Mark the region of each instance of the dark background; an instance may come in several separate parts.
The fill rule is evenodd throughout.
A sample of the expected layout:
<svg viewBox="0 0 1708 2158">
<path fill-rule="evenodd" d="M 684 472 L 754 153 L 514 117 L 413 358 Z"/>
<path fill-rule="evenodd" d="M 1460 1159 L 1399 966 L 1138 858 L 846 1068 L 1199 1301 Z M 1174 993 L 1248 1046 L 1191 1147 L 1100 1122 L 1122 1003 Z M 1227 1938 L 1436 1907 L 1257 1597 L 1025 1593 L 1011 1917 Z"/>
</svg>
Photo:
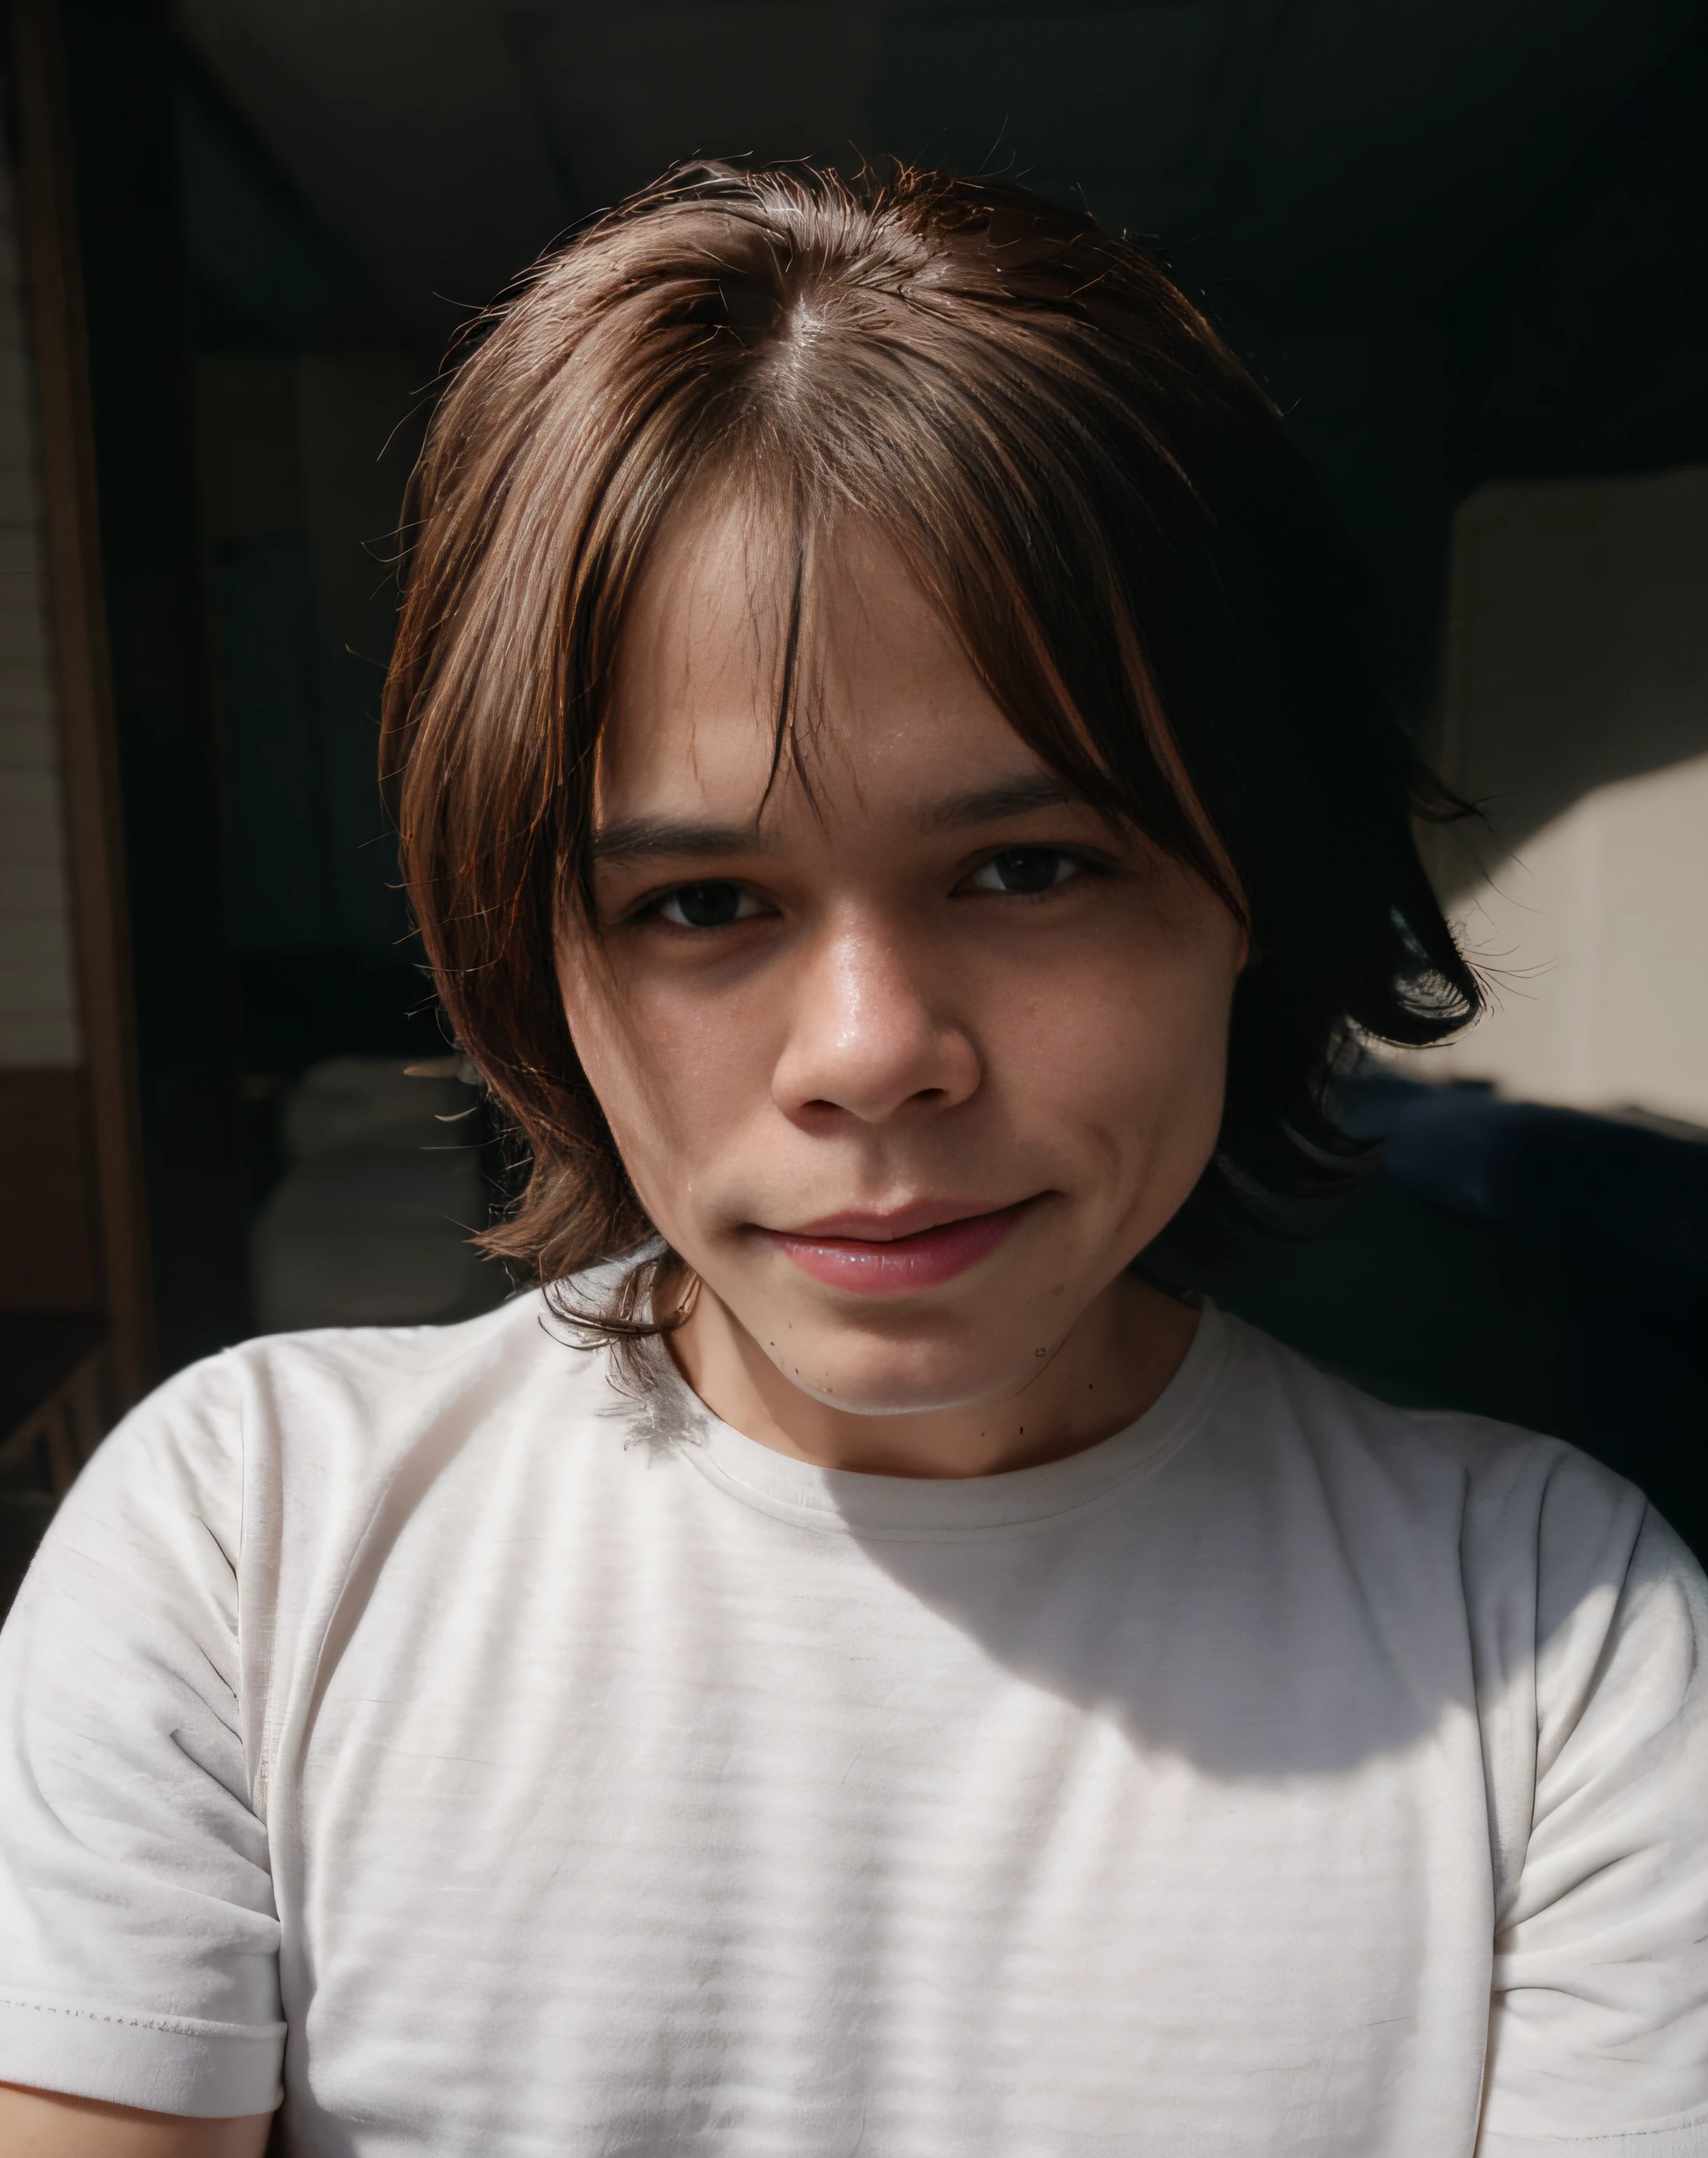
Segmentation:
<svg viewBox="0 0 1708 2158">
<path fill-rule="evenodd" d="M 1142 237 L 1203 300 L 1282 402 L 1351 526 L 1370 572 L 1395 697 L 1421 723 L 1436 689 L 1449 527 L 1455 504 L 1489 478 L 1643 472 L 1708 459 L 1708 25 L 1691 0 L 1157 0 L 1141 5 L 487 5 L 461 0 L 65 0 L 63 10 L 126 839 L 154 1294 L 163 1369 L 250 1331 L 247 1228 L 281 1169 L 277 1109 L 296 1074 L 334 1051 L 434 1056 L 445 1049 L 410 946 L 372 774 L 402 489 L 449 338 L 471 312 L 578 220 L 687 154 L 896 156 L 1014 175 Z M 1675 1429 L 1669 1502 L 1681 1517 L 1699 1504 L 1700 1375 L 1634 1407 L 1615 1379 L 1654 1365 L 1635 1319 L 1589 1354 L 1585 1316 L 1631 1293 L 1632 1264 L 1514 1206 L 1478 1213 L 1426 1175 L 1381 1178 L 1316 1242 L 1221 1293 L 1315 1353 L 1401 1398 L 1448 1400 L 1571 1433 L 1623 1460 Z"/>
</svg>

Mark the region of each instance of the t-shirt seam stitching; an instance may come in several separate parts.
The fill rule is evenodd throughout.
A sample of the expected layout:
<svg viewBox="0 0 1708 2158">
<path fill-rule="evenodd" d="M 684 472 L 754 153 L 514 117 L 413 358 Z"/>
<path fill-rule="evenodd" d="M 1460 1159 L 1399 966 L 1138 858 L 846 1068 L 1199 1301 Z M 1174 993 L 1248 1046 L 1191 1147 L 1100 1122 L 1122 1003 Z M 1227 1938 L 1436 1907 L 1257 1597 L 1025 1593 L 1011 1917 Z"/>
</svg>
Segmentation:
<svg viewBox="0 0 1708 2158">
<path fill-rule="evenodd" d="M 276 2036 L 282 2025 L 223 2029 L 205 2022 L 125 2015 L 117 2012 L 37 2001 L 0 1992 L 0 2008 L 14 2009 L 150 2031 L 210 2042 L 231 2043 L 276 2042 Z"/>
<path fill-rule="evenodd" d="M 1686 2118 L 1654 2127 L 1601 2131 L 1582 2136 L 1531 2135 L 1523 2133 L 1495 2130 L 1489 2132 L 1497 2142 L 1518 2145 L 1532 2145 L 1542 2150 L 1674 2136 L 1708 2124 L 1708 2109 L 1700 2109 Z"/>
</svg>

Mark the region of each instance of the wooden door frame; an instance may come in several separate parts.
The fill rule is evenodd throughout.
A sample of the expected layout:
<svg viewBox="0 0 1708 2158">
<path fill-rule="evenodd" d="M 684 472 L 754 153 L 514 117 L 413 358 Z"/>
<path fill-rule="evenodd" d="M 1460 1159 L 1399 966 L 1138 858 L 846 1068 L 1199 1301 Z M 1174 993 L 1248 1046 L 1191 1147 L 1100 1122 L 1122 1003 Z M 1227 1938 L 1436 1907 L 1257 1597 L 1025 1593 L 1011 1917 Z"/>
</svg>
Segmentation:
<svg viewBox="0 0 1708 2158">
<path fill-rule="evenodd" d="M 18 132 L 19 235 L 35 375 L 54 656 L 57 682 L 80 1006 L 92 1109 L 105 1308 L 110 1324 L 115 1412 L 142 1397 L 156 1373 L 123 832 L 106 627 L 82 277 L 58 0 L 13 0 L 10 7 Z"/>
</svg>

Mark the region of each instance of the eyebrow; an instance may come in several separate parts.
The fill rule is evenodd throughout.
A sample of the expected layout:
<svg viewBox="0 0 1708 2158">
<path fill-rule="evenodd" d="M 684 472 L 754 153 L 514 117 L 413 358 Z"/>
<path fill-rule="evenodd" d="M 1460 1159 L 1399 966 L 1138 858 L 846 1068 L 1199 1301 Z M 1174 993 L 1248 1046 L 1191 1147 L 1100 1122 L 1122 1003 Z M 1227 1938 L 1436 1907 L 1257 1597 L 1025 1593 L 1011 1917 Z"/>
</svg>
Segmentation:
<svg viewBox="0 0 1708 2158">
<path fill-rule="evenodd" d="M 596 862 L 633 864 L 666 859 L 714 859 L 771 851 L 771 843 L 759 823 L 724 824 L 635 818 L 619 819 L 594 833 L 591 855 Z M 1042 809 L 1086 806 L 1080 792 L 1051 772 L 1024 776 L 942 800 L 916 813 L 912 820 L 919 829 L 932 834 L 952 832 L 1001 821 Z"/>
<path fill-rule="evenodd" d="M 770 851 L 764 834 L 757 822 L 735 826 L 633 818 L 618 820 L 597 830 L 591 838 L 591 855 L 596 861 L 631 863 L 668 858 L 725 856 Z"/>
<path fill-rule="evenodd" d="M 1086 806 L 1080 792 L 1054 772 L 1039 772 L 1003 782 L 939 802 L 916 818 L 921 829 L 934 832 L 948 832 L 1003 820 L 1038 810 Z"/>
</svg>

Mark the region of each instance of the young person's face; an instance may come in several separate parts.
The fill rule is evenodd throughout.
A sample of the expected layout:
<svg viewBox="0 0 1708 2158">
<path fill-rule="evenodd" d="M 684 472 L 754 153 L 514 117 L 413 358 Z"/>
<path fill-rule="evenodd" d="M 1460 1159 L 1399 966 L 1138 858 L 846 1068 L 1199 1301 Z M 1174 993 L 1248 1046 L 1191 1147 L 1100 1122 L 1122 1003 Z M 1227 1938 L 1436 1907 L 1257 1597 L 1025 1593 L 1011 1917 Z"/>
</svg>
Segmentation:
<svg viewBox="0 0 1708 2158">
<path fill-rule="evenodd" d="M 627 622 L 596 796 L 596 932 L 566 932 L 560 969 L 573 1040 L 646 1210 L 748 1356 L 828 1407 L 905 1416 L 1007 1399 L 1028 1385 L 1187 1195 L 1209 1158 L 1220 1119 L 1230 1001 L 1245 953 L 1241 928 L 1200 880 L 1070 792 L 1014 733 L 895 555 L 853 532 L 819 565 L 802 653 L 799 771 L 786 758 L 770 790 L 785 573 L 752 514 L 722 508 L 679 519 L 653 552 Z"/>
</svg>

